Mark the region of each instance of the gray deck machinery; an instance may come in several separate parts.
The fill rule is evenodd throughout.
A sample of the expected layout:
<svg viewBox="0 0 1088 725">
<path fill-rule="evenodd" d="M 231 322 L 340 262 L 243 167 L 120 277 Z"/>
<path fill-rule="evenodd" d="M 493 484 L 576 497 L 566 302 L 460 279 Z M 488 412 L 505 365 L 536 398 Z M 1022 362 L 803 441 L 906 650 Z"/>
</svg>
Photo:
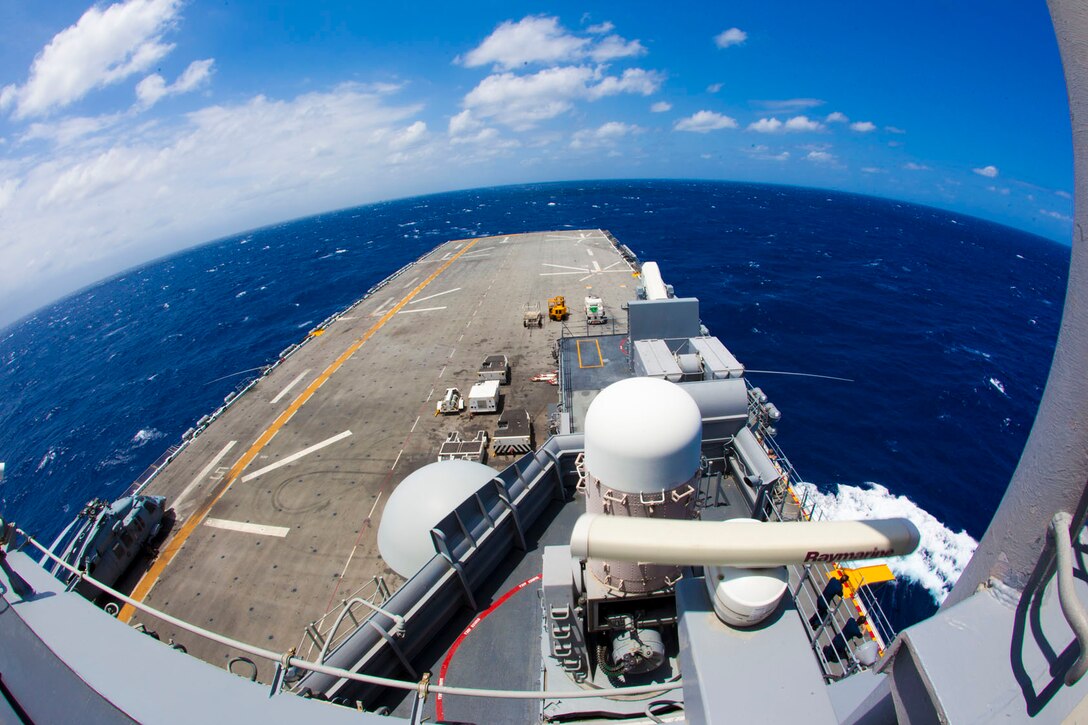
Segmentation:
<svg viewBox="0 0 1088 725">
<path fill-rule="evenodd" d="M 591 558 L 582 566 L 572 566 L 570 546 L 547 547 L 544 554 L 543 585 L 552 654 L 574 681 L 599 680 L 602 686 L 675 677 L 676 620 L 671 588 L 681 576 L 681 566 Z M 696 515 L 696 492 L 701 473 L 701 414 L 694 400 L 676 384 L 647 377 L 619 381 L 600 392 L 586 414 L 584 456 L 579 465 L 579 488 L 584 490 L 586 513 L 637 519 L 693 519 Z"/>
</svg>

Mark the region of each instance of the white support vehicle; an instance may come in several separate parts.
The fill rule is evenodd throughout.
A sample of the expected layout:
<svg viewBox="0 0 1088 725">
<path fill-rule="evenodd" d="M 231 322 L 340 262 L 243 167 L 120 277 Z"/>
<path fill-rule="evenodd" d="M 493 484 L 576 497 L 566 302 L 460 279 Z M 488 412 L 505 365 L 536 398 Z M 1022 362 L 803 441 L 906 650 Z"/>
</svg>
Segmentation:
<svg viewBox="0 0 1088 725">
<path fill-rule="evenodd" d="M 489 380 L 473 385 L 468 396 L 468 406 L 470 413 L 494 413 L 498 411 L 499 399 L 499 380 Z"/>
<path fill-rule="evenodd" d="M 465 402 L 460 392 L 457 388 L 447 388 L 444 397 L 436 402 L 436 416 L 440 414 L 458 414 L 464 410 L 465 406 Z"/>
<path fill-rule="evenodd" d="M 601 298 L 596 296 L 587 296 L 584 300 L 587 324 L 607 324 L 607 315 Z"/>
</svg>

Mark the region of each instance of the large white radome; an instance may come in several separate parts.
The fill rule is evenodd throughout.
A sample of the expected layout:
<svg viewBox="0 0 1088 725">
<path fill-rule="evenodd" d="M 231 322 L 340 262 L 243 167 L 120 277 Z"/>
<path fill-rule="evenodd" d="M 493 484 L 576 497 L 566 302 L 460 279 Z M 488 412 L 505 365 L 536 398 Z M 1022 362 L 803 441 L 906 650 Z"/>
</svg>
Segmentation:
<svg viewBox="0 0 1088 725">
<path fill-rule="evenodd" d="M 485 465 L 469 461 L 442 461 L 429 464 L 412 473 L 399 484 L 390 496 L 381 518 L 377 538 L 380 555 L 392 569 L 405 578 L 411 577 L 434 556 L 435 551 L 430 534 L 431 529 L 462 502 L 497 474 L 495 470 Z"/>
<path fill-rule="evenodd" d="M 585 421 L 585 464 L 587 471 L 611 488 L 634 493 L 660 491 L 688 481 L 699 469 L 702 421 L 699 408 L 690 395 L 676 384 L 655 378 L 639 377 L 619 381 L 602 390 L 590 405 Z"/>
</svg>

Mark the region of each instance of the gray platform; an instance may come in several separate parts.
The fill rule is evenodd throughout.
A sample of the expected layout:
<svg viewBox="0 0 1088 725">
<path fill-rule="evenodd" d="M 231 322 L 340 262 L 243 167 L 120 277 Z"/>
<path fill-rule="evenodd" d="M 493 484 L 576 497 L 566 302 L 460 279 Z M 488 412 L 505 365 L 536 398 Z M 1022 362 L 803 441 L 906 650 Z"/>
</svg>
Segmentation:
<svg viewBox="0 0 1088 725">
<path fill-rule="evenodd" d="M 234 638 L 280 651 L 296 645 L 304 627 L 378 575 L 395 588 L 400 582 L 379 557 L 375 538 L 383 507 L 391 491 L 410 472 L 433 461 L 448 432 L 495 425 L 489 418 L 434 417 L 435 399 L 447 386 L 470 387 L 485 354 L 506 353 L 512 366 L 511 386 L 503 388 L 504 405 L 529 410 L 536 430 L 547 430 L 546 407 L 556 402 L 557 388 L 528 380 L 532 375 L 556 369 L 550 347 L 561 332 L 561 324 L 547 321 L 542 329 L 523 327 L 523 306 L 561 293 L 573 302 L 569 329 L 585 328 L 577 302 L 591 290 L 622 320 L 621 305 L 635 295 L 631 269 L 602 231 L 569 231 L 453 241 L 436 248 L 307 343 L 227 411 L 157 477 L 146 493 L 166 495 L 177 519 L 159 557 L 133 592 L 153 606 Z M 162 622 L 149 621 L 126 610 L 122 614 L 184 644 L 191 653 L 221 667 L 234 655 L 224 647 L 197 640 Z M 268 681 L 273 666 L 257 662 L 260 680 Z"/>
</svg>

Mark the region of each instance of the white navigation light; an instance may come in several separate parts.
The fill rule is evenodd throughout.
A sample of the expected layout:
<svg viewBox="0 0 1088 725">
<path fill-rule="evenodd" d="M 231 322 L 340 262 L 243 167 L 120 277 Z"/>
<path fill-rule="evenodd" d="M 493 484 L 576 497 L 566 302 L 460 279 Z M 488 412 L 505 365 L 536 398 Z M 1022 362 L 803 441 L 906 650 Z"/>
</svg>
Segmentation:
<svg viewBox="0 0 1088 725">
<path fill-rule="evenodd" d="M 453 460 L 429 464 L 410 474 L 392 491 L 381 517 L 377 540 L 379 551 L 386 563 L 397 573 L 406 578 L 411 577 L 436 554 L 429 531 L 466 499 L 493 478 L 497 472 L 488 466 L 471 461 Z"/>
</svg>

